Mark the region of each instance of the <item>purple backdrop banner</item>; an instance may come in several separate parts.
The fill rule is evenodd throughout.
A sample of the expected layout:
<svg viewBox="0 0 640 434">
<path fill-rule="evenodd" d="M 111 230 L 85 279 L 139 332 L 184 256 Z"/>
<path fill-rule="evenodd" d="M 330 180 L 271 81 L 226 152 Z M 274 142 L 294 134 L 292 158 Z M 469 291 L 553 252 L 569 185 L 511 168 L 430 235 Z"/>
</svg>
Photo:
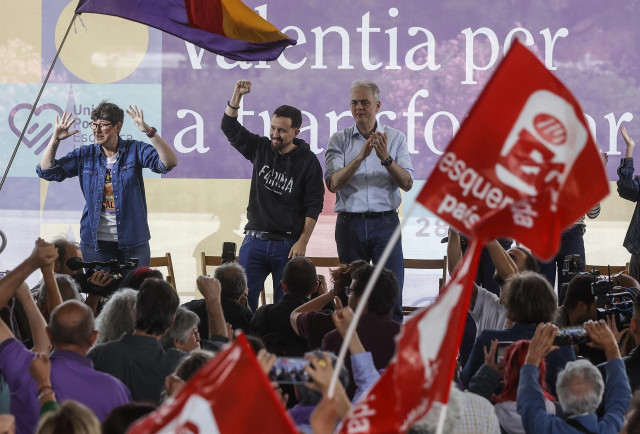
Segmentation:
<svg viewBox="0 0 640 434">
<path fill-rule="evenodd" d="M 631 122 L 639 104 L 636 80 L 639 71 L 638 52 L 629 49 L 640 39 L 640 31 L 627 17 L 637 15 L 639 6 L 633 2 L 615 7 L 599 1 L 555 1 L 551 0 L 478 2 L 474 1 L 408 1 L 386 2 L 362 1 L 289 2 L 275 0 L 245 2 L 299 43 L 287 48 L 276 62 L 233 62 L 195 47 L 169 35 L 162 35 L 162 51 L 172 62 L 164 65 L 162 77 L 162 122 L 164 135 L 172 140 L 182 163 L 167 176 L 183 178 L 248 178 L 251 167 L 228 144 L 219 128 L 221 116 L 237 79 L 247 79 L 253 81 L 252 92 L 245 97 L 241 113 L 242 121 L 251 131 L 262 134 L 268 126 L 272 110 L 280 104 L 293 104 L 304 111 L 302 138 L 309 142 L 323 164 L 325 148 L 331 133 L 352 123 L 348 101 L 350 83 L 359 77 L 376 81 L 381 89 L 381 122 L 395 127 L 407 134 L 417 179 L 426 179 L 440 154 L 514 38 L 520 38 L 575 94 L 582 105 L 601 148 L 610 154 L 609 175 L 613 177 L 622 146 L 617 144 L 617 131 L 622 122 Z"/>
</svg>

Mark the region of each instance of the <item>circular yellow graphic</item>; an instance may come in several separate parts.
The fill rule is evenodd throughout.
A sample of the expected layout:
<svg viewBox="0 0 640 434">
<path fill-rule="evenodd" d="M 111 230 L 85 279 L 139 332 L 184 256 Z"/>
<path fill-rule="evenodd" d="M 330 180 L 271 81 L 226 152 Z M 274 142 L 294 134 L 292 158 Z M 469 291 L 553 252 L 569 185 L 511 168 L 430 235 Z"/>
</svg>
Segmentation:
<svg viewBox="0 0 640 434">
<path fill-rule="evenodd" d="M 79 78 L 92 83 L 112 83 L 123 79 L 133 72 L 141 63 L 146 53 L 149 39 L 147 26 L 121 18 L 101 14 L 85 13 L 76 18 L 74 26 L 70 31 L 59 58 L 67 68 L 71 72 Z M 73 16 L 77 2 L 72 0 L 64 9 L 59 18 L 56 27 L 55 36 L 56 48 L 59 46 Z"/>
</svg>

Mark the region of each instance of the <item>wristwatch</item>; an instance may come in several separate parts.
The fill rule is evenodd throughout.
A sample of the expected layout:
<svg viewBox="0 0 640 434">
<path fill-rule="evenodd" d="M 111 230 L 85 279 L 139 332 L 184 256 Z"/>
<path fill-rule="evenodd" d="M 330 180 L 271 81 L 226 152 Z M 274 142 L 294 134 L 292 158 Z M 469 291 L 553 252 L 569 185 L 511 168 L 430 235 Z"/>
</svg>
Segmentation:
<svg viewBox="0 0 640 434">
<path fill-rule="evenodd" d="M 391 165 L 393 162 L 393 160 L 391 156 L 389 156 L 386 160 L 382 161 L 381 160 L 381 165 L 386 167 L 387 166 Z"/>
<path fill-rule="evenodd" d="M 147 131 L 146 133 L 147 137 L 152 138 L 154 137 L 157 131 L 155 127 L 152 127 L 151 130 Z"/>
</svg>

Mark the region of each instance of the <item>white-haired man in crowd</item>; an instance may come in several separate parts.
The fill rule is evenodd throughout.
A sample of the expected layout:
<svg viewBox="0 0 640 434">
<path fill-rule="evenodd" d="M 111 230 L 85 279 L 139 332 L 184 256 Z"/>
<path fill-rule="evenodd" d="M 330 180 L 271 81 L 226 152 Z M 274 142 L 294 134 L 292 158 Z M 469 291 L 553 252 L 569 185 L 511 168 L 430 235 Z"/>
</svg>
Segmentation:
<svg viewBox="0 0 640 434">
<path fill-rule="evenodd" d="M 622 427 L 624 418 L 631 396 L 631 390 L 615 337 L 604 321 L 597 322 L 589 321 L 583 324 L 591 340 L 589 345 L 604 350 L 607 359 L 605 384 L 597 367 L 585 359 L 567 363 L 564 370 L 559 374 L 556 387 L 559 401 L 567 420 L 547 413 L 538 379 L 539 371 L 538 366 L 543 357 L 559 347 L 553 345 L 559 328 L 549 323 L 539 325 L 531 342 L 525 363 L 520 372 L 520 378 L 517 395 L 517 406 L 527 433 L 580 433 L 584 432 L 597 433 L 618 433 Z M 604 396 L 604 415 L 599 420 L 596 412 Z"/>
</svg>

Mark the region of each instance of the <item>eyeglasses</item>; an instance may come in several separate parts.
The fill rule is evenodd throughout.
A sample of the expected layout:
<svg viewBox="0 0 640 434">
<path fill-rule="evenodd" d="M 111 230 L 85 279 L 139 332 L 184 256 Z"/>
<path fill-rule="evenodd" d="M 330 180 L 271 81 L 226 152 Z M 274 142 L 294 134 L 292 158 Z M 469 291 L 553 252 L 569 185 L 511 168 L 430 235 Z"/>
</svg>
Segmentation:
<svg viewBox="0 0 640 434">
<path fill-rule="evenodd" d="M 98 123 L 92 122 L 90 125 L 91 129 L 95 131 L 96 130 L 100 129 L 102 130 L 106 129 L 112 125 L 114 124 L 112 123 Z"/>
</svg>

